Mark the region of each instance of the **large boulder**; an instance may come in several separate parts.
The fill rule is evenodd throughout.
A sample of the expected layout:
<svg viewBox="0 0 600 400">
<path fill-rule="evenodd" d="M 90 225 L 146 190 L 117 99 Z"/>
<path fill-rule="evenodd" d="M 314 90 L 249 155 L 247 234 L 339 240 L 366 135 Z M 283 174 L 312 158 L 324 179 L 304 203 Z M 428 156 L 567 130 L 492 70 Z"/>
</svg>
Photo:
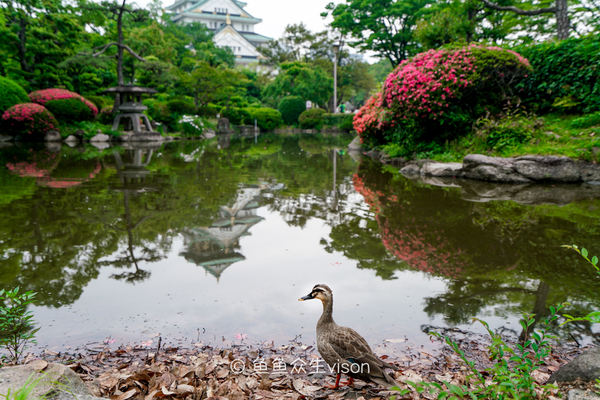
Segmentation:
<svg viewBox="0 0 600 400">
<path fill-rule="evenodd" d="M 533 181 L 566 182 L 577 182 L 581 181 L 579 169 L 575 162 L 571 159 L 567 157 L 547 156 L 535 156 L 529 155 L 516 158 L 514 161 L 514 168 L 520 175 Z"/>
<path fill-rule="evenodd" d="M 78 375 L 69 368 L 61 364 L 51 363 L 41 360 L 36 360 L 27 364 L 13 367 L 4 367 L 0 369 L 0 395 L 6 396 L 10 390 L 11 396 L 26 385 L 34 384 L 35 386 L 30 394 L 27 398 L 39 398 L 46 395 L 49 399 L 68 400 L 97 400 Z"/>
<path fill-rule="evenodd" d="M 476 154 L 469 154 L 463 158 L 463 173 L 466 178 L 496 182 L 525 183 L 531 182 L 531 180 L 524 177 L 515 170 L 514 162 L 515 158 L 499 158 Z"/>
<path fill-rule="evenodd" d="M 591 382 L 600 377 L 600 348 L 593 348 L 581 354 L 577 357 L 569 362 L 554 373 L 553 373 L 549 379 L 549 383 L 562 382 L 572 382 L 580 378 L 582 381 Z"/>
<path fill-rule="evenodd" d="M 444 163 L 433 162 L 424 164 L 420 171 L 420 174 L 425 176 L 442 177 L 462 177 L 463 173 L 463 164 L 459 163 Z"/>
</svg>

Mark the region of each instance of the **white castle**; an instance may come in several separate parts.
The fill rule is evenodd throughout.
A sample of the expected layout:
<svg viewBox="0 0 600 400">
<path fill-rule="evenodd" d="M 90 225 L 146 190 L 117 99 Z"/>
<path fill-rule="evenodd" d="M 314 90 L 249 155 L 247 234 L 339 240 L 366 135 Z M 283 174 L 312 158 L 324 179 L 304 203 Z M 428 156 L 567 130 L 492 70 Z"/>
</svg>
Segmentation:
<svg viewBox="0 0 600 400">
<path fill-rule="evenodd" d="M 243 8 L 248 4 L 241 1 L 233 0 L 179 0 L 165 9 L 173 14 L 172 21 L 178 24 L 201 23 L 214 32 L 213 40 L 218 47 L 229 47 L 233 52 L 236 58 L 236 64 L 246 65 L 266 58 L 257 50 L 257 47 L 273 39 L 256 33 L 254 27 L 263 20 L 250 16 Z"/>
</svg>

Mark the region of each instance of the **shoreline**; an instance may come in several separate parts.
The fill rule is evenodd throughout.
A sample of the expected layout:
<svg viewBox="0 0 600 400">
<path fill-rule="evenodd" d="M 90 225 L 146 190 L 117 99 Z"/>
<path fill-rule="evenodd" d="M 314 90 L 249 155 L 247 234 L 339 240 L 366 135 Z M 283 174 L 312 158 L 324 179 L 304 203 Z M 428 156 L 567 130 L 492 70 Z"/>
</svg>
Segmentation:
<svg viewBox="0 0 600 400">
<path fill-rule="evenodd" d="M 122 346 L 112 351 L 109 344 L 100 349 L 85 352 L 32 355 L 28 356 L 26 361 L 42 360 L 67 365 L 83 379 L 94 396 L 129 399 L 160 397 L 204 399 L 284 399 L 317 398 L 340 399 L 344 398 L 365 399 L 387 398 L 398 393 L 356 380 L 353 388 L 343 387 L 337 390 L 326 388 L 324 384 L 333 384 L 336 375 L 328 371 L 314 346 L 291 341 L 288 345 L 276 346 L 269 342 L 258 345 L 245 344 L 230 346 L 203 346 L 182 348 L 161 346 L 159 340 L 158 347 Z M 401 383 L 401 388 L 407 388 L 406 381 L 437 382 L 443 380 L 464 384 L 464 365 L 450 347 L 442 344 L 438 351 L 430 352 L 411 347 L 405 347 L 401 353 L 390 355 L 377 353 L 379 357 L 398 366 L 401 370 L 394 373 L 395 379 Z M 490 343 L 488 336 L 449 328 L 443 332 L 453 338 L 480 371 L 489 365 L 486 347 Z M 534 379 L 541 384 L 557 369 L 588 348 L 568 343 L 553 347 L 552 355 L 546 358 L 546 363 L 536 372 Z M 573 388 L 586 389 L 591 385 L 580 382 L 574 385 L 562 384 L 560 391 L 566 399 L 567 392 Z M 509 343 L 514 346 L 516 338 L 510 338 Z"/>
</svg>

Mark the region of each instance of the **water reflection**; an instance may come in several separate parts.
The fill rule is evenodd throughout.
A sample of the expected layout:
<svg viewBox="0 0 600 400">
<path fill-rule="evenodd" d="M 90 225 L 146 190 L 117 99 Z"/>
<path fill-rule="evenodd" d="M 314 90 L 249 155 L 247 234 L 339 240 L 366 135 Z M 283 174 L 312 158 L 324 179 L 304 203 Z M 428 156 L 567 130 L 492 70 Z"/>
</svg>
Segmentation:
<svg viewBox="0 0 600 400">
<path fill-rule="evenodd" d="M 447 286 L 445 291 L 434 296 L 426 296 L 424 310 L 431 318 L 439 314 L 448 325 L 466 324 L 472 317 L 484 314 L 486 309 L 494 308 L 494 312 L 501 316 L 523 311 L 536 314 L 539 319 L 549 314 L 548 307 L 559 302 L 571 302 L 570 311 L 590 310 L 597 304 L 600 282 L 595 271 L 587 267 L 559 245 L 570 243 L 592 245 L 600 240 L 598 200 L 581 201 L 564 207 L 548 206 L 526 207 L 510 201 L 478 203 L 463 201 L 460 189 L 423 185 L 391 173 L 381 173 L 380 166 L 365 159 L 354 178 L 355 186 L 375 213 L 376 227 L 361 229 L 356 218 L 333 228 L 329 247 L 344 252 L 348 258 L 358 258 L 360 267 L 376 269 L 379 276 L 393 278 L 394 272 L 409 268 L 445 278 Z M 378 254 L 360 252 L 366 242 L 369 248 L 376 248 L 379 237 L 387 253 L 395 255 L 395 260 L 382 256 L 384 252 L 381 246 Z M 595 335 L 583 324 L 575 328 L 579 334 Z M 381 258 L 383 262 L 370 263 Z"/>
<path fill-rule="evenodd" d="M 231 137 L 211 140 L 99 149 L 62 147 L 59 152 L 14 146 L 0 151 L 0 282 L 3 287 L 19 286 L 40 293 L 36 317 L 43 326 L 43 343 L 57 344 L 69 328 L 76 332 L 66 339 L 79 343 L 103 335 L 128 340 L 148 339 L 143 332 L 186 336 L 206 327 L 206 341 L 245 332 L 256 340 L 285 340 L 300 333 L 308 340 L 314 337 L 314 322 L 318 316 L 305 307 L 297 308 L 295 300 L 317 283 L 329 283 L 336 292 L 336 320 L 359 329 L 370 340 L 408 336 L 427 344 L 427 336 L 420 333 L 422 325 L 466 326 L 474 316 L 492 320 L 497 328 L 512 329 L 521 310 L 545 316 L 550 305 L 568 300 L 570 315 L 586 314 L 597 307 L 600 280 L 579 258 L 558 246 L 571 242 L 592 248 L 599 238 L 600 203 L 591 188 L 562 188 L 559 205 L 535 203 L 532 199 L 536 193 L 547 197 L 558 188 L 543 187 L 515 188 L 502 192 L 498 186 L 451 187 L 457 182 L 416 182 L 386 170 L 367 159 L 358 163 L 343 152 L 350 138 L 302 136 L 285 136 Z M 574 337 L 596 339 L 588 324 L 569 325 Z"/>
<path fill-rule="evenodd" d="M 249 235 L 249 228 L 265 219 L 257 214 L 257 209 L 260 205 L 261 193 L 265 191 L 281 190 L 284 186 L 280 184 L 261 184 L 239 189 L 234 204 L 221 206 L 218 218 L 213 221 L 211 226 L 186 229 L 182 232 L 186 245 L 185 250 L 180 253 L 185 259 L 202 267 L 209 273 L 219 279 L 225 269 L 234 263 L 246 259 L 243 255 L 235 251 L 240 248 L 239 241 L 242 236 Z"/>
</svg>

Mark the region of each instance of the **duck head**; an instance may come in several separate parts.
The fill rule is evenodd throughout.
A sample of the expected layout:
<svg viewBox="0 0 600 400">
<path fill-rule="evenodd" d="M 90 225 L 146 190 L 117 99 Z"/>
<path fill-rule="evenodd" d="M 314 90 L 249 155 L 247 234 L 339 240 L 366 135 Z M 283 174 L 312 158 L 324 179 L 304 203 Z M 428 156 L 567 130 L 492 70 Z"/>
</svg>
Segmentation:
<svg viewBox="0 0 600 400">
<path fill-rule="evenodd" d="M 314 299 L 318 299 L 325 303 L 332 301 L 332 291 L 327 285 L 323 284 L 318 284 L 313 287 L 311 292 L 307 295 L 298 299 L 302 301 Z"/>
</svg>

